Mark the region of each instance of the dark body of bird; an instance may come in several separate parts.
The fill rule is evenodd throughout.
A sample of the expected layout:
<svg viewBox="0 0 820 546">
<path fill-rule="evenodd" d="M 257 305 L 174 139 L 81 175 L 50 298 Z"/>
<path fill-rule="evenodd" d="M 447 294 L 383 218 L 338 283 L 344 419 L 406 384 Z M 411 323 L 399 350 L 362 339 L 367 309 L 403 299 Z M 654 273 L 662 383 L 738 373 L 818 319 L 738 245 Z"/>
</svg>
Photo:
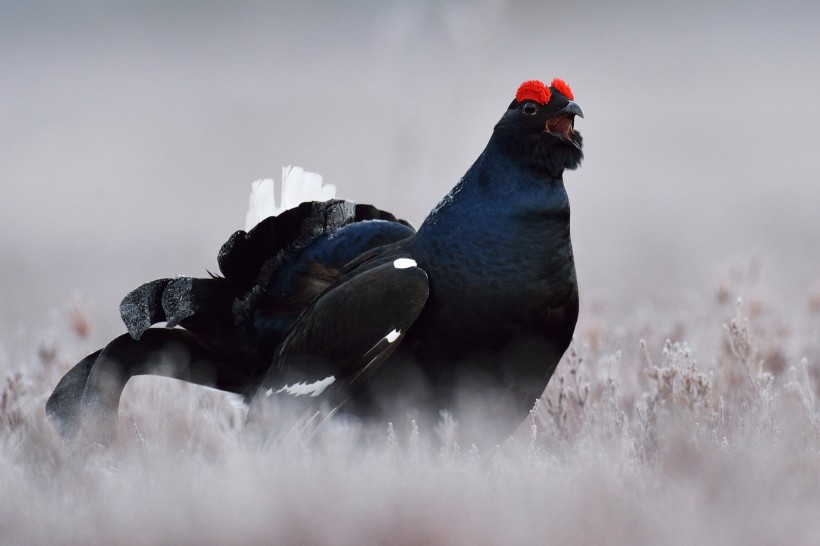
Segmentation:
<svg viewBox="0 0 820 546">
<path fill-rule="evenodd" d="M 578 314 L 578 292 L 570 236 L 569 203 L 563 182 L 563 170 L 577 168 L 583 156 L 581 135 L 574 130 L 574 117 L 582 114 L 565 82 L 555 79 L 549 87 L 537 81 L 525 82 L 494 130 L 487 147 L 451 192 L 437 205 L 416 232 L 406 223 L 375 207 L 336 200 L 306 203 L 260 222 L 253 230 L 235 232 L 222 248 L 218 259 L 222 277 L 158 279 L 134 290 L 121 302 L 121 314 L 129 332 L 77 364 L 58 384 L 45 409 L 64 435 L 73 435 L 84 424 L 100 438 L 111 438 L 121 393 L 130 376 L 147 373 L 166 375 L 240 394 L 251 404 L 249 418 L 264 416 L 268 405 L 294 399 L 301 414 L 310 415 L 319 407 L 384 421 L 435 420 L 442 409 L 454 412 L 464 441 L 486 444 L 500 441 L 520 424 L 544 390 L 573 333 Z M 164 321 L 169 328 L 150 328 Z"/>
</svg>

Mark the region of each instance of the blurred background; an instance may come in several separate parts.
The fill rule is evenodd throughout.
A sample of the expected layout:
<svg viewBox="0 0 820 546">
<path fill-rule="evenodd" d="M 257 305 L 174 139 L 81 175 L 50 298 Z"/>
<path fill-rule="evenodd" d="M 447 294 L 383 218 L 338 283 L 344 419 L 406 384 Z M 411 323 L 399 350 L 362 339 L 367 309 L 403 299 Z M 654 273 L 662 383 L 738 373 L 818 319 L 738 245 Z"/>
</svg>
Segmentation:
<svg viewBox="0 0 820 546">
<path fill-rule="evenodd" d="M 584 134 L 586 159 L 581 169 L 564 175 L 573 208 L 573 239 L 584 302 L 600 302 L 616 316 L 646 302 L 674 307 L 681 298 L 707 297 L 729 269 L 761 262 L 772 290 L 788 305 L 802 305 L 820 280 L 820 102 L 817 98 L 820 81 L 820 5 L 816 2 L 693 2 L 665 5 L 648 1 L 595 6 L 576 2 L 305 2 L 0 2 L 0 343 L 32 333 L 77 297 L 91 304 L 99 341 L 124 331 L 118 316 L 119 299 L 140 283 L 160 277 L 216 271 L 217 250 L 234 230 L 242 228 L 251 181 L 268 176 L 280 180 L 282 165 L 298 164 L 338 186 L 339 196 L 389 209 L 417 225 L 477 157 L 522 80 L 564 78 L 587 115 L 575 125 Z"/>
</svg>

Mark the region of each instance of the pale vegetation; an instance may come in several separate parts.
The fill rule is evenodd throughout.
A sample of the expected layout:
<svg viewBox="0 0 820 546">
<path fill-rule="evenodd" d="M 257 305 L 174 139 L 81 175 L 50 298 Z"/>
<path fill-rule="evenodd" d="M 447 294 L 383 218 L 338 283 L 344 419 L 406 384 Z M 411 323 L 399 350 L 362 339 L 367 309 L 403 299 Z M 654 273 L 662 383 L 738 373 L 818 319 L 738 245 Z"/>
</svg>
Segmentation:
<svg viewBox="0 0 820 546">
<path fill-rule="evenodd" d="M 165 379 L 139 378 L 130 383 L 123 398 L 118 436 L 111 446 L 61 440 L 43 414 L 43 403 L 60 376 L 94 345 L 91 313 L 74 303 L 34 340 L 6 347 L 0 391 L 0 541 L 4 543 L 429 544 L 812 544 L 820 534 L 820 429 L 816 404 L 820 382 L 820 293 L 814 292 L 787 308 L 762 283 L 733 278 L 673 308 L 610 311 L 601 302 L 585 302 L 575 340 L 544 395 L 513 438 L 487 453 L 458 443 L 458 424 L 446 414 L 435 431 L 388 427 L 372 431 L 340 418 L 325 424 L 313 440 L 261 443 L 244 425 L 244 411 L 219 393 Z"/>
</svg>

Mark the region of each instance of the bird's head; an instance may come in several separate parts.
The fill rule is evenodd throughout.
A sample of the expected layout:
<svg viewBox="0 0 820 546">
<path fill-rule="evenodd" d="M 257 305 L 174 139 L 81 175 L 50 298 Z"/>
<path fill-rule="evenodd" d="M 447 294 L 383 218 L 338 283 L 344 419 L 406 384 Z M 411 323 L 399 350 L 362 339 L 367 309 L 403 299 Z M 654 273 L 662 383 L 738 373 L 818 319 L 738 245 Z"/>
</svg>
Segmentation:
<svg viewBox="0 0 820 546">
<path fill-rule="evenodd" d="M 526 81 L 519 86 L 515 98 L 502 118 L 495 127 L 493 136 L 507 152 L 531 162 L 532 166 L 553 176 L 559 176 L 563 170 L 577 168 L 583 158 L 583 140 L 580 133 L 574 129 L 575 116 L 583 117 L 583 113 L 579 105 L 573 101 L 574 96 L 569 86 L 563 80 L 556 78 L 548 86 L 537 80 Z"/>
</svg>

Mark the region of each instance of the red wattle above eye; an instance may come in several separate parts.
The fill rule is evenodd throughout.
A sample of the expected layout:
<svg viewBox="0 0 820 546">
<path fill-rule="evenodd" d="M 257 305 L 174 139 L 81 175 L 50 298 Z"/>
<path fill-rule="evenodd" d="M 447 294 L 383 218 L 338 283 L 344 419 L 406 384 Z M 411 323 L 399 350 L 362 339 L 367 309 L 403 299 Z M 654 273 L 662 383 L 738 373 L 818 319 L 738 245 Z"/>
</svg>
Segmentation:
<svg viewBox="0 0 820 546">
<path fill-rule="evenodd" d="M 574 100 L 574 96 L 572 91 L 569 85 L 563 80 L 559 78 L 555 78 L 551 83 L 551 87 L 555 88 L 558 91 L 570 100 Z"/>
<path fill-rule="evenodd" d="M 516 95 L 516 100 L 519 102 L 530 100 L 543 105 L 547 104 L 550 100 L 551 92 L 549 88 L 542 82 L 537 80 L 529 80 L 521 84 L 518 89 Z"/>
</svg>

